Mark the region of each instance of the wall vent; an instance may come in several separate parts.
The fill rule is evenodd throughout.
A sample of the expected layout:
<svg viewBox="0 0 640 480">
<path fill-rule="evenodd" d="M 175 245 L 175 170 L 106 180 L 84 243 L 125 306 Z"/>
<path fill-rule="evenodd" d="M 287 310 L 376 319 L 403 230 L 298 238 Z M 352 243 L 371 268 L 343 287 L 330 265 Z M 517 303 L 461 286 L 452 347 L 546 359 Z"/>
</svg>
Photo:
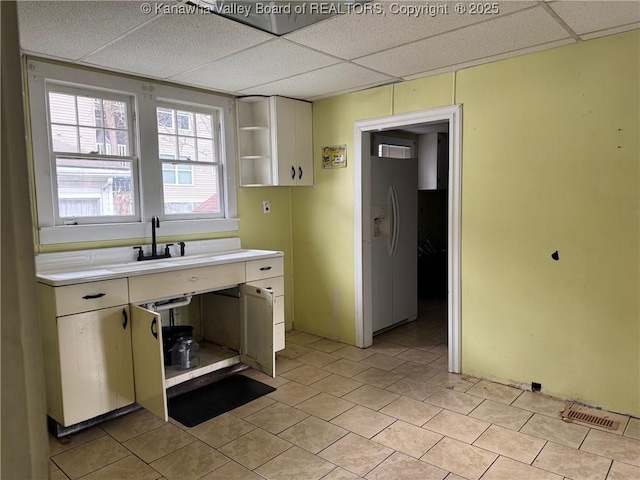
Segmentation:
<svg viewBox="0 0 640 480">
<path fill-rule="evenodd" d="M 611 420 L 601 416 L 583 412 L 573 408 L 573 406 L 568 408 L 561 414 L 563 419 L 567 419 L 596 426 L 613 430 L 617 430 L 619 426 L 620 422 Z"/>
</svg>

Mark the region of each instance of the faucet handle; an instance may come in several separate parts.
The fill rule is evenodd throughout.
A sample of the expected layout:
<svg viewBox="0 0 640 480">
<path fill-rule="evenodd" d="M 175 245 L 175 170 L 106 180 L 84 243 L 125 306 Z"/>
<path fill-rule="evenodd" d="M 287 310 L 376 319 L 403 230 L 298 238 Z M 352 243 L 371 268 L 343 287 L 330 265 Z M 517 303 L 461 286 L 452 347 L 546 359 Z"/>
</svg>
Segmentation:
<svg viewBox="0 0 640 480">
<path fill-rule="evenodd" d="M 171 256 L 170 252 L 170 248 L 168 247 L 175 245 L 172 243 L 170 243 L 165 245 L 165 255 L 170 256 Z"/>
<path fill-rule="evenodd" d="M 140 246 L 133 247 L 134 250 L 138 249 L 137 259 L 138 261 L 142 260 L 144 256 L 143 251 L 141 246 Z"/>
</svg>

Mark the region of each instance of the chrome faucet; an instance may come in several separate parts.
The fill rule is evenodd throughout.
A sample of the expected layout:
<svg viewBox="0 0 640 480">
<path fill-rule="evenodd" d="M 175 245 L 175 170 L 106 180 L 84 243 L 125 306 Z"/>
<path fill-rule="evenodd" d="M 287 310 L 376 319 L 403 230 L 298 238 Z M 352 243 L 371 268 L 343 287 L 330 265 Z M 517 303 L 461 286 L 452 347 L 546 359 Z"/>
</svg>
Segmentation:
<svg viewBox="0 0 640 480">
<path fill-rule="evenodd" d="M 171 258 L 170 247 L 174 244 L 166 244 L 164 254 L 157 254 L 157 247 L 156 228 L 160 228 L 160 222 L 158 216 L 154 215 L 151 219 L 152 233 L 152 246 L 151 255 L 145 256 L 141 246 L 132 247 L 136 250 L 138 250 L 137 257 L 137 261 L 158 259 L 167 258 Z"/>
</svg>

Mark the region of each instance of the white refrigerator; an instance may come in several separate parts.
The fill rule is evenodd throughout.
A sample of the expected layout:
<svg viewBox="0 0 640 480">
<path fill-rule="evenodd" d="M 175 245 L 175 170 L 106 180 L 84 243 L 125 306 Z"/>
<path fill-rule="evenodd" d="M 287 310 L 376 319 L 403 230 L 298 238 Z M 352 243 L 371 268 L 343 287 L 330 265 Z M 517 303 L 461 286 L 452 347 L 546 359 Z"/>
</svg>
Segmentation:
<svg viewBox="0 0 640 480">
<path fill-rule="evenodd" d="M 417 244 L 418 196 L 418 162 L 416 158 L 390 158 L 371 156 L 371 195 L 373 234 L 372 246 L 373 332 L 375 333 L 407 320 L 414 320 L 417 316 Z"/>
</svg>

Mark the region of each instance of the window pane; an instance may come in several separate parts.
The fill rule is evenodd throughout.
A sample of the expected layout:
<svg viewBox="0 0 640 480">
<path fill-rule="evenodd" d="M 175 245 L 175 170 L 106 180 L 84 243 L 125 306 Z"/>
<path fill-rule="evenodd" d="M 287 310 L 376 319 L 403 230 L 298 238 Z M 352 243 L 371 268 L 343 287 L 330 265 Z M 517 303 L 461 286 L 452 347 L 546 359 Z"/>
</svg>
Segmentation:
<svg viewBox="0 0 640 480">
<path fill-rule="evenodd" d="M 103 100 L 104 124 L 105 128 L 126 129 L 128 124 L 127 119 L 126 103 L 122 102 L 109 100 Z"/>
<path fill-rule="evenodd" d="M 171 164 L 163 164 L 162 170 L 163 178 L 163 183 L 166 184 L 175 184 L 176 182 L 175 166 Z"/>
<path fill-rule="evenodd" d="M 103 127 L 102 100 L 97 98 L 78 96 L 77 98 L 78 108 L 79 124 L 84 126 L 97 127 Z"/>
<path fill-rule="evenodd" d="M 185 160 L 196 161 L 195 148 L 195 139 L 187 137 L 178 137 L 179 158 Z"/>
<path fill-rule="evenodd" d="M 77 124 L 75 101 L 75 96 L 59 93 L 49 92 L 49 110 L 50 118 L 52 123 L 60 123 L 73 125 Z"/>
<path fill-rule="evenodd" d="M 212 115 L 196 113 L 197 137 L 209 138 L 213 138 L 213 128 Z"/>
<path fill-rule="evenodd" d="M 62 218 L 85 216 L 128 216 L 134 214 L 134 198 L 131 161 L 117 161 L 56 158 L 58 202 L 59 214 Z"/>
<path fill-rule="evenodd" d="M 178 111 L 177 114 L 178 133 L 181 135 L 193 136 L 195 135 L 194 128 L 193 113 L 182 111 Z"/>
<path fill-rule="evenodd" d="M 91 153 L 110 154 L 110 149 L 108 152 L 105 146 L 104 130 L 100 129 L 81 127 L 79 128 L 80 142 L 80 153 Z"/>
<path fill-rule="evenodd" d="M 52 135 L 52 140 L 53 150 L 60 152 L 69 152 L 78 153 L 78 135 L 77 128 L 73 127 L 58 125 L 51 125 Z"/>
<path fill-rule="evenodd" d="M 195 165 L 179 165 L 180 168 L 186 167 L 192 169 L 192 184 L 186 185 L 180 183 L 176 185 L 165 185 L 164 192 L 164 208 L 165 214 L 213 214 L 220 213 L 220 204 L 217 175 L 217 166 L 193 164 Z M 188 173 L 186 171 L 178 170 L 179 177 Z"/>
<path fill-rule="evenodd" d="M 168 135 L 158 135 L 158 142 L 159 152 L 160 158 L 176 158 L 177 152 L 177 137 Z M 172 157 L 166 157 L 170 155 Z"/>
<path fill-rule="evenodd" d="M 214 156 L 213 141 L 198 138 L 197 143 L 197 160 L 201 162 L 214 162 L 215 160 Z"/>
<path fill-rule="evenodd" d="M 165 108 L 157 108 L 157 124 L 159 133 L 175 133 L 175 127 L 173 119 L 174 114 L 174 110 Z"/>
</svg>

